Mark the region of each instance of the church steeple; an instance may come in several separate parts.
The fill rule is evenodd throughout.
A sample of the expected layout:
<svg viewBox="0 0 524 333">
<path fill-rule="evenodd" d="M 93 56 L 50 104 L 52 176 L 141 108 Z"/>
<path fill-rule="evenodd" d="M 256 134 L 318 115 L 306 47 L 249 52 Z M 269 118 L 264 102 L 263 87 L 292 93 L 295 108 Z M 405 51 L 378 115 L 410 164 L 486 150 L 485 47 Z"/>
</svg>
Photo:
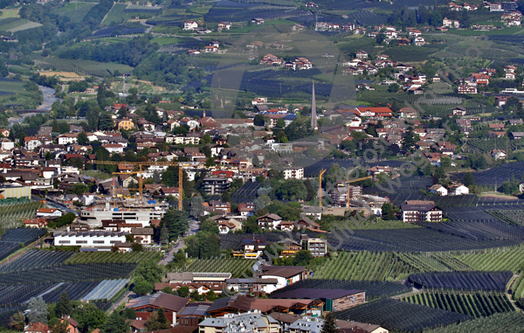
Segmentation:
<svg viewBox="0 0 524 333">
<path fill-rule="evenodd" d="M 315 130 L 319 129 L 318 128 L 317 121 L 316 109 L 315 92 L 315 85 L 313 80 L 312 88 L 312 92 L 311 111 L 311 128 Z"/>
</svg>

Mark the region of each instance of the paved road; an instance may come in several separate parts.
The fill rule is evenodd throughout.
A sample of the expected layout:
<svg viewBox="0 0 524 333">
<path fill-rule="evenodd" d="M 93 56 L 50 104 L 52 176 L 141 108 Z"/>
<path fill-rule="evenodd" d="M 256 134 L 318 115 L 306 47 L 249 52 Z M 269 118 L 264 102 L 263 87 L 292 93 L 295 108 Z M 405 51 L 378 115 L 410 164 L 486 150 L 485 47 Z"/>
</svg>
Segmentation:
<svg viewBox="0 0 524 333">
<path fill-rule="evenodd" d="M 164 265 L 165 266 L 171 262 L 172 262 L 174 254 L 178 252 L 181 249 L 185 247 L 184 240 L 184 238 L 189 237 L 187 236 L 193 235 L 199 230 L 199 226 L 197 221 L 191 221 L 191 224 L 188 232 L 185 233 L 183 237 L 178 239 L 171 248 L 159 262 L 158 264 Z"/>
<path fill-rule="evenodd" d="M 51 199 L 47 197 L 45 198 L 46 202 L 46 205 L 56 208 L 60 209 L 61 210 L 66 211 L 66 213 L 73 213 L 78 216 L 79 215 L 77 211 L 71 209 L 64 205 L 63 204 L 52 201 L 51 200 Z M 32 199 L 35 200 L 43 200 L 39 198 L 37 198 L 39 197 L 32 196 Z"/>
</svg>

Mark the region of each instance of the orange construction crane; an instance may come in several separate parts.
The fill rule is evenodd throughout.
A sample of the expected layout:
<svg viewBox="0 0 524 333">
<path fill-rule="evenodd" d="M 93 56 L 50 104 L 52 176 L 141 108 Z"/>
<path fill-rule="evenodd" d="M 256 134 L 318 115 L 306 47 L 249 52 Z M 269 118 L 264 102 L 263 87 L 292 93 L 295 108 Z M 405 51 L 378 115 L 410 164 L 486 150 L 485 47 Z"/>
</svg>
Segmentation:
<svg viewBox="0 0 524 333">
<path fill-rule="evenodd" d="M 326 169 L 322 169 L 320 170 L 319 179 L 319 207 L 322 207 L 322 177 L 327 170 Z"/>
<path fill-rule="evenodd" d="M 368 177 L 364 177 L 353 180 L 349 180 L 349 177 L 347 180 L 347 203 L 346 207 L 350 208 L 350 185 L 348 184 L 364 180 L 374 178 L 371 176 L 366 176 Z"/>
<path fill-rule="evenodd" d="M 179 166 L 179 192 L 178 209 L 182 210 L 183 206 L 182 205 L 183 192 L 182 188 L 183 184 L 183 171 L 178 162 L 168 162 L 170 161 L 160 162 L 151 161 L 143 162 L 138 162 L 116 161 L 98 161 L 96 160 L 87 162 L 91 164 L 114 165 L 129 165 L 138 166 L 139 170 L 138 171 L 124 172 L 117 172 L 113 174 L 138 174 L 139 182 L 139 186 L 138 190 L 139 194 L 139 202 L 142 203 L 143 201 L 143 180 L 141 174 L 143 171 L 141 166 Z"/>
</svg>

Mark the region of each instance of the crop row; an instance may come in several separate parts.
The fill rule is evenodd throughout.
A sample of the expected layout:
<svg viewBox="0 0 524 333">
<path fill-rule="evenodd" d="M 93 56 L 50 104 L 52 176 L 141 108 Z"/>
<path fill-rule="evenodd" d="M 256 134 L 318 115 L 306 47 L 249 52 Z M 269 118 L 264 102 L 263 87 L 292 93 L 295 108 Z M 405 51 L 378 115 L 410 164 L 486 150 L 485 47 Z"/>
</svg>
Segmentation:
<svg viewBox="0 0 524 333">
<path fill-rule="evenodd" d="M 483 333 L 489 333 L 502 331 L 505 332 L 520 332 L 524 326 L 524 314 L 521 312 L 508 312 L 506 313 L 498 313 L 488 317 L 479 318 L 474 320 L 468 321 L 454 325 L 451 325 L 431 330 L 423 331 L 426 333 L 464 333 L 468 332 Z"/>
<path fill-rule="evenodd" d="M 0 273 L 0 285 L 8 285 L 32 283 L 57 282 L 69 282 L 90 281 L 106 279 L 112 279 L 127 278 L 137 265 L 133 264 L 116 264 L 82 264 L 54 266 L 42 268 L 23 270 L 5 273 Z"/>
<path fill-rule="evenodd" d="M 68 295 L 70 300 L 80 300 L 84 297 L 96 287 L 99 283 L 99 281 L 85 281 L 81 282 L 73 282 L 61 283 L 55 288 L 49 292 L 42 296 L 46 303 L 53 303 L 58 302 L 62 293 L 66 292 Z"/>
<path fill-rule="evenodd" d="M 509 224 L 515 225 L 524 226 L 524 210 L 512 210 L 510 211 L 506 210 L 491 210 L 486 212 L 488 213 L 500 220 Z"/>
<path fill-rule="evenodd" d="M 426 292 L 414 294 L 403 298 L 402 300 L 412 303 L 419 304 L 440 309 L 464 314 L 474 318 L 490 316 L 496 313 L 509 312 L 516 310 L 506 296 L 502 293 L 491 293 L 487 292 L 465 293 L 443 292 L 436 292 Z"/>
<path fill-rule="evenodd" d="M 41 283 L 39 284 L 32 284 L 16 285 L 0 286 L 0 306 L 11 306 L 18 305 L 28 300 L 32 297 L 36 297 L 38 296 L 47 290 L 55 286 L 55 284 L 51 283 Z"/>
<path fill-rule="evenodd" d="M 106 299 L 106 300 L 110 299 L 124 287 L 129 281 L 129 279 L 121 279 L 117 280 L 106 280 L 102 281 L 86 295 L 82 299 L 82 301 L 88 301 L 101 300 Z"/>
<path fill-rule="evenodd" d="M 391 296 L 399 294 L 403 294 L 412 290 L 400 282 L 382 281 L 357 281 L 314 279 L 306 279 L 290 285 L 279 291 L 282 292 L 301 288 L 322 289 L 330 289 L 361 290 L 366 291 L 366 300 L 369 300 L 385 296 Z"/>
<path fill-rule="evenodd" d="M 508 270 L 514 272 L 518 272 L 523 265 L 524 259 L 524 245 L 521 245 L 508 248 L 496 248 L 484 250 L 478 253 L 464 254 L 456 256 L 460 261 L 477 270 L 486 271 L 493 271 Z"/>
<path fill-rule="evenodd" d="M 28 203 L 18 203 L 0 206 L 0 221 L 7 221 L 15 219 L 16 221 L 20 221 L 22 219 L 32 218 L 35 214 L 38 209 L 43 207 L 44 204 L 41 202 L 30 202 Z"/>
<path fill-rule="evenodd" d="M 465 321 L 471 319 L 469 316 L 453 312 L 437 309 L 393 299 L 381 299 L 376 301 L 370 302 L 339 312 L 334 313 L 338 319 L 355 321 L 365 323 L 379 325 L 389 330 L 412 332 L 418 332 L 426 328 L 429 328 L 448 325 L 457 322 Z"/>
<path fill-rule="evenodd" d="M 443 233 L 447 233 L 475 240 L 515 239 L 524 240 L 524 228 L 520 226 L 513 226 L 502 222 L 486 214 L 490 220 L 478 220 L 458 221 L 438 223 L 420 223 L 424 226 L 431 229 L 437 230 Z"/>
<path fill-rule="evenodd" d="M 397 280 L 407 277 L 409 274 L 420 271 L 407 264 L 390 252 L 373 252 L 363 251 L 361 252 L 342 252 L 334 259 L 329 260 L 326 264 L 322 265 L 314 274 L 314 279 L 345 280 L 359 280 L 374 281 Z"/>
<path fill-rule="evenodd" d="M 15 229 L 8 229 L 2 237 L 0 242 L 22 243 L 27 244 L 33 242 L 46 233 L 46 229 L 28 228 L 19 228 Z"/>
<path fill-rule="evenodd" d="M 15 260 L 0 267 L 0 272 L 4 272 L 15 271 L 24 269 L 28 269 L 51 266 L 57 265 L 61 264 L 69 258 L 75 253 L 73 252 L 57 252 L 47 251 L 29 250 L 21 256 Z"/>
<path fill-rule="evenodd" d="M 232 277 L 235 278 L 243 277 L 245 273 L 248 277 L 252 275 L 251 268 L 254 263 L 252 260 L 244 259 L 217 258 L 215 259 L 198 259 L 194 261 L 188 266 L 182 269 L 183 272 L 228 272 L 232 273 Z"/>
<path fill-rule="evenodd" d="M 473 271 L 469 272 L 434 272 L 418 274 L 413 274 L 408 277 L 407 283 L 413 285 L 417 288 L 455 289 L 466 290 L 481 290 L 504 291 L 513 274 L 509 271 L 497 272 L 488 272 Z"/>
<path fill-rule="evenodd" d="M 76 253 L 70 258 L 64 264 L 76 264 L 111 263 L 138 263 L 142 261 L 154 261 L 159 259 L 159 253 L 155 251 L 144 251 L 140 252 L 121 253 L 117 252 L 82 252 Z"/>
</svg>

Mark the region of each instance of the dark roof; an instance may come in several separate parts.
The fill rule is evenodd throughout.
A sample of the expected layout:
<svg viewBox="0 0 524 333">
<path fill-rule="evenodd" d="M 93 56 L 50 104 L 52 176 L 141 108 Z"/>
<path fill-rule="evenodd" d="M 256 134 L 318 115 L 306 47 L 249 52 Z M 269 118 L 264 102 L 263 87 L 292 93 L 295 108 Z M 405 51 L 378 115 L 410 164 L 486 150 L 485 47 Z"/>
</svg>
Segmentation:
<svg viewBox="0 0 524 333">
<path fill-rule="evenodd" d="M 287 278 L 303 273 L 305 271 L 305 267 L 303 266 L 262 266 L 263 275 L 272 275 Z"/>
<path fill-rule="evenodd" d="M 305 299 L 336 299 L 363 292 L 365 291 L 360 290 L 356 290 L 334 289 L 324 289 L 302 288 L 297 289 L 275 294 L 270 297 L 275 298 L 282 298 Z"/>
<path fill-rule="evenodd" d="M 294 315 L 285 313 L 275 312 L 268 314 L 277 321 L 289 324 L 293 323 L 301 318 L 299 315 Z"/>
<path fill-rule="evenodd" d="M 211 305 L 211 303 L 190 303 L 179 313 L 177 315 L 178 317 L 183 316 L 204 316 Z"/>
<path fill-rule="evenodd" d="M 429 202 L 423 203 L 424 202 L 419 202 L 415 204 L 411 204 L 407 203 L 401 205 L 402 212 L 403 211 L 429 211 L 437 207 L 433 202 Z"/>
<path fill-rule="evenodd" d="M 126 308 L 133 308 L 133 309 L 147 305 L 151 305 L 159 307 L 163 307 L 164 309 L 173 311 L 178 312 L 188 303 L 188 299 L 177 296 L 160 292 L 155 294 L 138 298 L 129 302 L 126 306 Z"/>
</svg>

